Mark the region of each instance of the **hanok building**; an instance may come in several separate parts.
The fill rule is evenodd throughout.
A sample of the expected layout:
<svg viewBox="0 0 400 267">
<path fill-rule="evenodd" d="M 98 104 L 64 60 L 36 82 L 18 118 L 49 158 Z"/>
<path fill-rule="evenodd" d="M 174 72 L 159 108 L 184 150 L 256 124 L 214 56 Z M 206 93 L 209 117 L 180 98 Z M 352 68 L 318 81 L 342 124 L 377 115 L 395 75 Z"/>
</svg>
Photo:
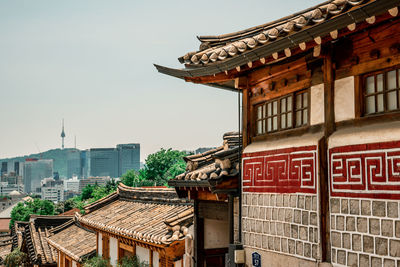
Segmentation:
<svg viewBox="0 0 400 267">
<path fill-rule="evenodd" d="M 29 222 L 19 221 L 15 221 L 13 226 L 11 227 L 12 243 L 12 250 L 17 249 L 17 248 L 21 250 L 23 244 L 25 231 L 26 226 L 30 223 Z"/>
<path fill-rule="evenodd" d="M 96 255 L 96 232 L 83 228 L 75 218 L 74 220 L 70 220 L 63 224 L 49 231 L 50 235 L 46 238 L 49 245 L 57 250 L 57 262 L 59 267 L 80 267 L 84 261 L 95 255 Z"/>
<path fill-rule="evenodd" d="M 225 266 L 225 256 L 229 251 L 229 245 L 238 240 L 238 213 L 239 205 L 238 201 L 239 189 L 240 141 L 239 133 L 228 133 L 223 136 L 224 141 L 222 146 L 210 150 L 200 154 L 191 155 L 184 158 L 187 164 L 186 171 L 174 179 L 169 180 L 168 185 L 174 186 L 179 196 L 183 198 L 194 200 L 195 223 L 194 226 L 195 231 L 194 240 L 196 249 L 194 255 L 199 266 Z"/>
<path fill-rule="evenodd" d="M 185 200 L 179 199 L 174 189 L 164 188 L 134 188 L 119 184 L 116 192 L 90 205 L 85 207 L 86 214 L 82 216 L 77 215 L 81 225 L 96 232 L 97 238 L 97 254 L 109 260 L 112 266 L 116 266 L 118 260 L 126 256 L 137 256 L 141 262 L 146 262 L 151 267 L 159 267 L 183 266 L 185 259 L 185 239 L 192 240 L 193 204 Z"/>
<path fill-rule="evenodd" d="M 4 235 L 0 235 L 0 266 L 2 266 L 4 265 L 4 261 L 7 256 L 7 255 L 11 253 L 12 243 L 12 236 L 8 234 L 2 234 Z"/>
<path fill-rule="evenodd" d="M 241 93 L 243 102 L 242 205 L 241 222 L 246 264 L 257 263 L 263 266 L 317 266 L 321 261 L 340 266 L 400 266 L 400 223 L 399 210 L 400 188 L 400 23 L 398 6 L 400 2 L 392 0 L 333 0 L 269 23 L 231 34 L 199 37 L 201 50 L 186 54 L 178 60 L 185 64 L 185 69 L 173 69 L 155 65 L 160 72 L 189 81 L 235 91 Z"/>
<path fill-rule="evenodd" d="M 57 262 L 58 254 L 57 250 L 50 246 L 47 239 L 50 235 L 50 231 L 60 226 L 69 221 L 73 220 L 74 216 L 55 216 L 35 215 L 31 215 L 29 222 L 25 227 L 25 231 L 23 237 L 21 248 L 21 251 L 26 253 L 28 256 L 28 266 L 48 266 L 52 266 L 57 267 Z"/>
</svg>

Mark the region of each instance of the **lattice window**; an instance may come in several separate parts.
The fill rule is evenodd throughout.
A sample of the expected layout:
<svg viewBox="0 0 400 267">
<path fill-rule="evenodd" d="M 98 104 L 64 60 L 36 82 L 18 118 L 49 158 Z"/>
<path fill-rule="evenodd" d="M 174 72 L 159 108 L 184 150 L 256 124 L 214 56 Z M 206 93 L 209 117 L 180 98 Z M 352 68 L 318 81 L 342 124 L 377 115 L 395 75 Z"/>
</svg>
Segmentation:
<svg viewBox="0 0 400 267">
<path fill-rule="evenodd" d="M 256 105 L 256 131 L 257 135 L 260 135 L 293 128 L 308 125 L 309 107 L 309 94 L 307 89 L 302 91 L 291 94 L 275 99 L 270 100 L 262 104 Z"/>
<path fill-rule="evenodd" d="M 399 69 L 390 69 L 365 75 L 363 80 L 364 94 L 364 115 L 370 115 L 388 112 L 396 111 L 400 110 L 400 73 Z"/>
</svg>

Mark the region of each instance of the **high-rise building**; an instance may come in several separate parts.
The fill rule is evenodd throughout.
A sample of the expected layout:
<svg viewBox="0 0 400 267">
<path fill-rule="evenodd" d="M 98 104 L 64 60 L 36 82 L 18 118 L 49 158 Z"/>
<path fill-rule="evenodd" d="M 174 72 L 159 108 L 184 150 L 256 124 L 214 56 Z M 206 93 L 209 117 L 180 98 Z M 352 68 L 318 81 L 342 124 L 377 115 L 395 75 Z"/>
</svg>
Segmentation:
<svg viewBox="0 0 400 267">
<path fill-rule="evenodd" d="M 89 159 L 90 176 L 101 176 L 118 177 L 118 151 L 114 148 L 94 148 L 89 150 L 89 156 L 88 161 Z"/>
<path fill-rule="evenodd" d="M 118 155 L 118 176 L 120 177 L 124 174 L 129 170 L 133 169 L 137 171 L 139 171 L 140 167 L 140 144 L 136 143 L 136 144 L 132 143 L 130 144 L 119 144 L 117 145 Z"/>
<path fill-rule="evenodd" d="M 2 162 L 1 165 L 1 175 L 9 173 L 8 172 L 8 162 Z"/>
<path fill-rule="evenodd" d="M 82 174 L 81 161 L 81 152 L 78 150 L 69 150 L 67 154 L 67 177 L 70 178 L 74 176 L 78 176 L 79 178 Z"/>
<path fill-rule="evenodd" d="M 53 173 L 53 159 L 26 159 L 24 166 L 24 189 L 26 193 L 36 192 L 36 188 L 41 188 L 41 180 L 47 177 L 52 177 Z"/>
</svg>

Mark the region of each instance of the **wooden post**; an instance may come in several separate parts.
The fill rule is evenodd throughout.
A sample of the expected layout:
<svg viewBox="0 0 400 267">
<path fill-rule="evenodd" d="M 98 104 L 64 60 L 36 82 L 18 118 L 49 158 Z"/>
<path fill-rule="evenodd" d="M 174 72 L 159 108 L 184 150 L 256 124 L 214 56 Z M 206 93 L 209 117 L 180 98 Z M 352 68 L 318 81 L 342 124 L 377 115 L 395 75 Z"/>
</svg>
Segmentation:
<svg viewBox="0 0 400 267">
<path fill-rule="evenodd" d="M 150 250 L 149 257 L 149 267 L 153 267 L 153 250 L 149 249 Z"/>
<path fill-rule="evenodd" d="M 355 97 L 354 101 L 355 101 L 354 105 L 355 109 L 355 118 L 359 118 L 362 116 L 363 108 L 362 102 L 363 104 L 362 97 L 362 84 L 361 77 L 362 76 L 358 75 L 354 77 L 354 86 L 355 90 L 354 95 Z"/>
<path fill-rule="evenodd" d="M 333 47 L 329 46 L 326 48 L 330 50 L 328 50 L 324 57 L 323 75 L 324 81 L 324 98 L 325 120 L 325 136 L 327 137 L 331 135 L 335 130 L 334 102 L 334 85 L 335 79 L 334 68 L 332 60 L 332 48 Z"/>
<path fill-rule="evenodd" d="M 334 93 L 335 73 L 334 64 L 332 61 L 332 45 L 325 46 L 323 73 L 324 87 L 324 111 L 325 115 L 324 132 L 324 137 L 319 142 L 319 172 L 320 176 L 319 185 L 320 215 L 321 237 L 322 254 L 321 259 L 322 262 L 331 262 L 330 239 L 330 223 L 329 200 L 329 190 L 328 157 L 327 149 L 328 149 L 327 141 L 329 137 L 335 130 L 334 98 Z"/>
<path fill-rule="evenodd" d="M 234 205 L 233 207 L 234 200 L 233 195 L 229 194 L 228 203 L 228 220 L 229 228 L 228 226 L 229 236 L 229 243 L 232 244 L 234 243 L 234 215 L 233 217 L 234 209 Z"/>
<path fill-rule="evenodd" d="M 329 201 L 329 185 L 328 180 L 329 178 L 327 162 L 327 139 L 323 136 L 319 141 L 318 147 L 319 173 L 319 192 L 320 214 L 320 227 L 321 225 L 320 237 L 322 249 L 321 262 L 331 262 L 330 249 L 330 224 Z"/>
</svg>

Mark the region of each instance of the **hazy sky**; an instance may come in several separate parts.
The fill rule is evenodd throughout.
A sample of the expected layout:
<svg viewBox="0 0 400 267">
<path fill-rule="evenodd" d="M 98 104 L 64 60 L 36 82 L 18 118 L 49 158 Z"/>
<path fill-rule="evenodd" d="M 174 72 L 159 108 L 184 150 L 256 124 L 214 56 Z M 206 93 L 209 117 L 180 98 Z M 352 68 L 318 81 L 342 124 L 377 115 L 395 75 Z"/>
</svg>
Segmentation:
<svg viewBox="0 0 400 267">
<path fill-rule="evenodd" d="M 73 147 L 75 134 L 78 148 L 83 149 L 95 147 L 113 147 L 120 143 L 141 142 L 141 160 L 160 148 L 193 149 L 204 146 L 216 146 L 222 144 L 222 133 L 237 129 L 237 94 L 205 86 L 191 84 L 159 73 L 153 68 L 153 63 L 180 68 L 177 58 L 190 51 L 197 50 L 199 46 L 196 36 L 228 33 L 264 23 L 296 12 L 321 2 L 313 0 L 259 1 L 239 1 L 235 0 L 213 1 L 185 1 L 171 0 L 165 1 L 81 0 L 56 1 L 52 0 L 1 0 L 0 8 L 0 158 L 23 155 L 60 147 L 61 120 L 65 117 L 66 147 Z"/>
</svg>

